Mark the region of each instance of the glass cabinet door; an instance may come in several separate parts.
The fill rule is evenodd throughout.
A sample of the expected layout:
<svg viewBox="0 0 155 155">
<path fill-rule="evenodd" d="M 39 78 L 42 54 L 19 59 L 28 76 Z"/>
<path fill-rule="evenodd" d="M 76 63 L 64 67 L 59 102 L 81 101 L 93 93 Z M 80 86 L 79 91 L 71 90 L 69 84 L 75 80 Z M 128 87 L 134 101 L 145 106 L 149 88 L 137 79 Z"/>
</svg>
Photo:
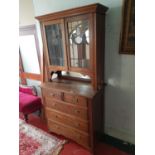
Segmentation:
<svg viewBox="0 0 155 155">
<path fill-rule="evenodd" d="M 86 69 L 90 68 L 90 37 L 89 22 L 88 18 L 71 18 L 71 20 L 69 19 L 67 23 L 68 36 L 69 52 L 69 56 L 70 66 L 76 68 L 81 68 Z"/>
<path fill-rule="evenodd" d="M 45 24 L 44 29 L 46 37 L 46 42 L 47 48 L 46 46 L 47 52 L 48 59 L 47 57 L 49 65 L 49 66 L 53 66 L 53 68 L 58 69 L 64 69 L 64 68 L 66 65 L 65 51 L 64 40 L 65 42 L 64 35 L 64 29 L 63 25 L 62 20 L 58 20 L 60 21 L 53 21 L 55 22 Z"/>
</svg>

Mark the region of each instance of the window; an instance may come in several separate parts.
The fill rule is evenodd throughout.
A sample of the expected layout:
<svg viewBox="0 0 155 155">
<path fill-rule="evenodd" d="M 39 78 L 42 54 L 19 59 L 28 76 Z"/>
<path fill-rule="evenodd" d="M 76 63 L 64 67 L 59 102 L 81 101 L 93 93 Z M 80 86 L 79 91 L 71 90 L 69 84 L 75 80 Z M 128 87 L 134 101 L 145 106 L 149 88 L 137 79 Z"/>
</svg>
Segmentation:
<svg viewBox="0 0 155 155">
<path fill-rule="evenodd" d="M 21 84 L 22 84 L 33 85 L 31 81 L 31 84 L 29 82 L 30 80 L 37 81 L 35 80 L 39 81 L 41 80 L 40 69 L 40 55 L 38 43 L 38 39 L 37 38 L 35 25 L 30 25 L 32 26 L 28 26 L 20 27 L 19 34 L 20 32 L 19 41 L 19 66 L 20 80 Z M 34 84 L 36 83 L 35 81 Z"/>
</svg>

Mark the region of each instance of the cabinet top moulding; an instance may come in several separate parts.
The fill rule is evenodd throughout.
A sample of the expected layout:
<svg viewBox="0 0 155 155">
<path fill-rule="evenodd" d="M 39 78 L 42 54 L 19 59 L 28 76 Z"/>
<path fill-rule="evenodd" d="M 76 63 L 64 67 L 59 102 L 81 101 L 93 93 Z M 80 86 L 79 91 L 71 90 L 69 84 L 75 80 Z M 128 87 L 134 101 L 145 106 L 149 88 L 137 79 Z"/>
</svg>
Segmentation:
<svg viewBox="0 0 155 155">
<path fill-rule="evenodd" d="M 78 7 L 66 10 L 61 11 L 48 14 L 40 16 L 34 17 L 37 19 L 42 22 L 52 20 L 54 19 L 67 17 L 71 16 L 84 14 L 88 13 L 92 13 L 97 12 L 95 13 L 105 14 L 105 13 L 108 9 L 107 7 L 98 3 L 94 3 L 96 4 L 85 5 L 87 6 Z"/>
</svg>

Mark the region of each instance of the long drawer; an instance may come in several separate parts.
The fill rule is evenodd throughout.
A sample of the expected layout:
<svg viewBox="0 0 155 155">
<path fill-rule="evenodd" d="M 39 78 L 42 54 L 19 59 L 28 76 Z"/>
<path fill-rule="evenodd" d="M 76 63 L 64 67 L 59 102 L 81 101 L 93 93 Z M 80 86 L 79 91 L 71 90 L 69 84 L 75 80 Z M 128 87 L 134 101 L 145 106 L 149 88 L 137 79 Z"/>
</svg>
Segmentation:
<svg viewBox="0 0 155 155">
<path fill-rule="evenodd" d="M 80 96 L 79 96 L 75 94 L 74 95 L 69 93 L 61 92 L 56 90 L 50 89 L 43 89 L 43 92 L 44 96 L 52 97 L 52 98 L 60 100 L 74 104 L 84 107 L 87 107 L 87 98 Z"/>
<path fill-rule="evenodd" d="M 63 98 L 63 93 L 58 91 L 56 91 L 52 89 L 43 89 L 43 95 L 48 97 L 52 97 L 54 99 L 62 100 Z"/>
<path fill-rule="evenodd" d="M 88 120 L 88 115 L 87 108 L 82 108 L 78 106 L 71 104 L 61 101 L 55 100 L 49 97 L 47 97 L 45 98 L 46 102 L 46 106 L 52 108 L 61 112 L 67 113 L 68 114 L 73 115 L 79 118 L 86 120 Z"/>
<path fill-rule="evenodd" d="M 45 109 L 46 111 L 46 118 L 50 119 L 48 120 L 53 120 L 57 122 L 59 122 L 63 124 L 65 124 L 69 126 L 73 127 L 79 130 L 86 132 L 88 132 L 88 121 L 83 121 L 78 119 L 74 117 L 70 117 L 69 115 L 53 110 L 51 108 L 47 108 Z"/>
<path fill-rule="evenodd" d="M 63 98 L 64 101 L 67 102 L 78 105 L 83 107 L 87 107 L 87 98 L 81 96 L 73 95 L 68 93 L 64 93 Z"/>
<path fill-rule="evenodd" d="M 48 121 L 48 126 L 49 130 L 58 134 L 63 135 L 75 141 L 84 146 L 88 148 L 90 147 L 89 140 L 90 136 L 89 138 L 88 134 L 83 134 L 78 132 L 72 128 L 71 128 L 67 126 L 65 126 L 59 123 L 49 120 Z"/>
</svg>

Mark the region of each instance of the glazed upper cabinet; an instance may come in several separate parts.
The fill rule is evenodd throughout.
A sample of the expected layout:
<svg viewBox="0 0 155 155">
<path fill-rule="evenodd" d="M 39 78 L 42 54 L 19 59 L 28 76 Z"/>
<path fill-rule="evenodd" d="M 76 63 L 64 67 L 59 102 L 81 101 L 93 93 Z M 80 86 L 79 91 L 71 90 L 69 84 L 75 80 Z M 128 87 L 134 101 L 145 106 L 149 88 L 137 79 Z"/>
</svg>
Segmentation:
<svg viewBox="0 0 155 155">
<path fill-rule="evenodd" d="M 105 6 L 98 4 L 93 4 L 88 6 L 67 10 L 42 16 L 36 17 L 41 23 L 43 43 L 44 47 L 44 57 L 46 63 L 44 63 L 47 72 L 48 82 L 54 72 L 59 72 L 59 78 L 63 78 L 62 71 L 70 72 L 79 73 L 83 76 L 89 76 L 90 82 L 94 89 L 99 89 L 103 86 L 104 58 L 104 44 L 105 22 L 105 13 L 107 9 Z"/>
<path fill-rule="evenodd" d="M 46 57 L 48 63 L 49 69 L 49 70 L 54 71 L 61 70 L 72 71 L 84 73 L 86 71 L 87 71 L 91 70 L 92 66 L 91 61 L 92 63 L 92 57 L 89 55 L 92 53 L 90 49 L 91 45 L 90 32 L 91 19 L 90 15 L 86 14 L 88 15 L 77 16 L 61 19 L 45 22 L 43 25 L 43 29 L 45 41 Z"/>
</svg>

